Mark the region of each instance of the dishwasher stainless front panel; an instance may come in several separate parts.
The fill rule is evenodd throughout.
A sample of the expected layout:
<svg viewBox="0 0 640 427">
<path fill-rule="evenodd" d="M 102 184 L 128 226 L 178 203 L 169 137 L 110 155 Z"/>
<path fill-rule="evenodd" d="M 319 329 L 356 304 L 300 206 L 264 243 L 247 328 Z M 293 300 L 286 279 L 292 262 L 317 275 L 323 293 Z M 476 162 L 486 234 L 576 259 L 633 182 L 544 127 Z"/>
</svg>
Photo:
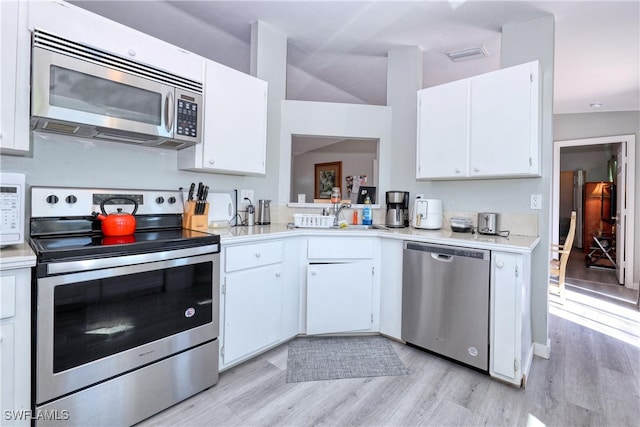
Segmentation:
<svg viewBox="0 0 640 427">
<path fill-rule="evenodd" d="M 489 350 L 489 309 L 490 251 L 432 244 L 405 242 L 403 260 L 402 339 L 406 342 L 471 366 L 484 371 L 488 371 Z"/>
</svg>

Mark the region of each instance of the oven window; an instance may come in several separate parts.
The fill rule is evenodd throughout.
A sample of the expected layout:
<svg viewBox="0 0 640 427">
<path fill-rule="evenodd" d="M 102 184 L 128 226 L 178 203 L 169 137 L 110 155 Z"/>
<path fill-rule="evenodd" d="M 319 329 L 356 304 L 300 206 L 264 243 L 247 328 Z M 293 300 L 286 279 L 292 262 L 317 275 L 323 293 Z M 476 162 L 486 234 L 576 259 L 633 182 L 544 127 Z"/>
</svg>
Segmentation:
<svg viewBox="0 0 640 427">
<path fill-rule="evenodd" d="M 206 324 L 212 324 L 212 276 L 213 270 L 212 261 L 196 264 L 57 286 L 54 291 L 54 373 L 59 372 L 166 337 Z"/>
</svg>

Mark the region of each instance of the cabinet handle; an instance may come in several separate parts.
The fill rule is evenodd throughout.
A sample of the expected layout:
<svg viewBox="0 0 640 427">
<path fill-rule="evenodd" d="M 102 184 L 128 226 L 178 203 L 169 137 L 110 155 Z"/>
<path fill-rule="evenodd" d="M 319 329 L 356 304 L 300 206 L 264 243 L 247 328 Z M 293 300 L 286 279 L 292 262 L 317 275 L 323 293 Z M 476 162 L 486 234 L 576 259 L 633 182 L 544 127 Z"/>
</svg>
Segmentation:
<svg viewBox="0 0 640 427">
<path fill-rule="evenodd" d="M 456 168 L 455 171 L 455 173 L 459 174 L 461 171 L 460 169 Z"/>
<path fill-rule="evenodd" d="M 276 277 L 280 277 L 281 275 L 281 273 L 280 272 L 276 272 L 275 275 Z"/>
<path fill-rule="evenodd" d="M 261 254 L 262 253 L 257 252 L 259 253 L 255 253 L 255 257 L 258 258 L 260 258 Z"/>
<path fill-rule="evenodd" d="M 481 171 L 480 170 L 478 167 L 474 167 L 474 171 L 477 172 Z"/>
<path fill-rule="evenodd" d="M 215 164 L 215 160 L 211 159 L 208 161 L 210 165 L 214 165 Z"/>
<path fill-rule="evenodd" d="M 499 259 L 496 263 L 496 267 L 499 268 L 503 268 L 504 266 L 504 262 L 500 260 Z"/>
<path fill-rule="evenodd" d="M 136 56 L 136 51 L 133 49 L 129 49 L 128 52 L 129 55 L 133 57 Z"/>
<path fill-rule="evenodd" d="M 311 271 L 311 275 L 314 276 L 316 275 L 316 271 Z"/>
</svg>

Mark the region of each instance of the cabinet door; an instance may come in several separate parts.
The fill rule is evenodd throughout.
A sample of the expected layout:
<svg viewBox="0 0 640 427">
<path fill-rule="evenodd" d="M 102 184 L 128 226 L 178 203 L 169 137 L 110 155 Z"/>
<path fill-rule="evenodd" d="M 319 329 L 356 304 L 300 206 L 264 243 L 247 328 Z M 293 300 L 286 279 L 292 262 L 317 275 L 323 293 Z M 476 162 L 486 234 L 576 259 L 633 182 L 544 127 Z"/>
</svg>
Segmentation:
<svg viewBox="0 0 640 427">
<path fill-rule="evenodd" d="M 254 77 L 213 62 L 206 62 L 205 83 L 205 113 L 202 168 L 226 173 L 256 175 L 263 175 L 266 170 L 266 131 L 267 109 L 267 83 Z"/>
<path fill-rule="evenodd" d="M 367 330 L 371 328 L 372 320 L 372 289 L 373 285 L 371 261 L 361 261 L 361 262 L 321 264 L 309 264 L 307 274 L 307 334 L 317 334 Z"/>
<path fill-rule="evenodd" d="M 27 27 L 27 11 L 28 3 L 15 1 L 0 1 L 0 8 L 0 80 L 0 153 L 5 154 L 13 154 L 22 155 L 29 152 L 29 96 L 30 56 L 29 35 Z"/>
<path fill-rule="evenodd" d="M 471 81 L 470 112 L 470 176 L 475 177 L 506 176 L 524 176 L 534 174 L 537 163 L 538 131 L 537 77 L 537 62 L 520 65 L 473 77 Z"/>
<path fill-rule="evenodd" d="M 418 105 L 417 164 L 417 178 L 442 178 L 465 177 L 467 173 L 468 125 L 468 111 L 469 81 L 466 79 L 418 91 Z"/>
<path fill-rule="evenodd" d="M 225 365 L 279 341 L 281 336 L 282 324 L 282 305 L 283 295 L 280 264 L 226 274 L 224 289 L 224 349 L 223 358 Z"/>
<path fill-rule="evenodd" d="M 491 337 L 490 374 L 516 384 L 520 384 L 520 355 L 521 339 L 520 335 L 521 329 L 521 286 L 522 256 L 517 254 L 492 252 L 492 280 L 491 301 Z"/>
</svg>

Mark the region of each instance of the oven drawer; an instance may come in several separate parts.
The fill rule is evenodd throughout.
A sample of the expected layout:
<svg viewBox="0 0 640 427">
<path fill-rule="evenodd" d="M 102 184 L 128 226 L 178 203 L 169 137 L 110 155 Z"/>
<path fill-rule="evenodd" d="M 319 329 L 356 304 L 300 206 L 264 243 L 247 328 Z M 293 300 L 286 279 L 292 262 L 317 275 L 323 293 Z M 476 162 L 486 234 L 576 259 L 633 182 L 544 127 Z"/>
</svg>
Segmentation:
<svg viewBox="0 0 640 427">
<path fill-rule="evenodd" d="M 230 272 L 282 262 L 283 256 L 283 241 L 276 241 L 274 242 L 269 242 L 249 244 L 245 245 L 233 246 L 226 248 L 225 272 Z"/>
</svg>

